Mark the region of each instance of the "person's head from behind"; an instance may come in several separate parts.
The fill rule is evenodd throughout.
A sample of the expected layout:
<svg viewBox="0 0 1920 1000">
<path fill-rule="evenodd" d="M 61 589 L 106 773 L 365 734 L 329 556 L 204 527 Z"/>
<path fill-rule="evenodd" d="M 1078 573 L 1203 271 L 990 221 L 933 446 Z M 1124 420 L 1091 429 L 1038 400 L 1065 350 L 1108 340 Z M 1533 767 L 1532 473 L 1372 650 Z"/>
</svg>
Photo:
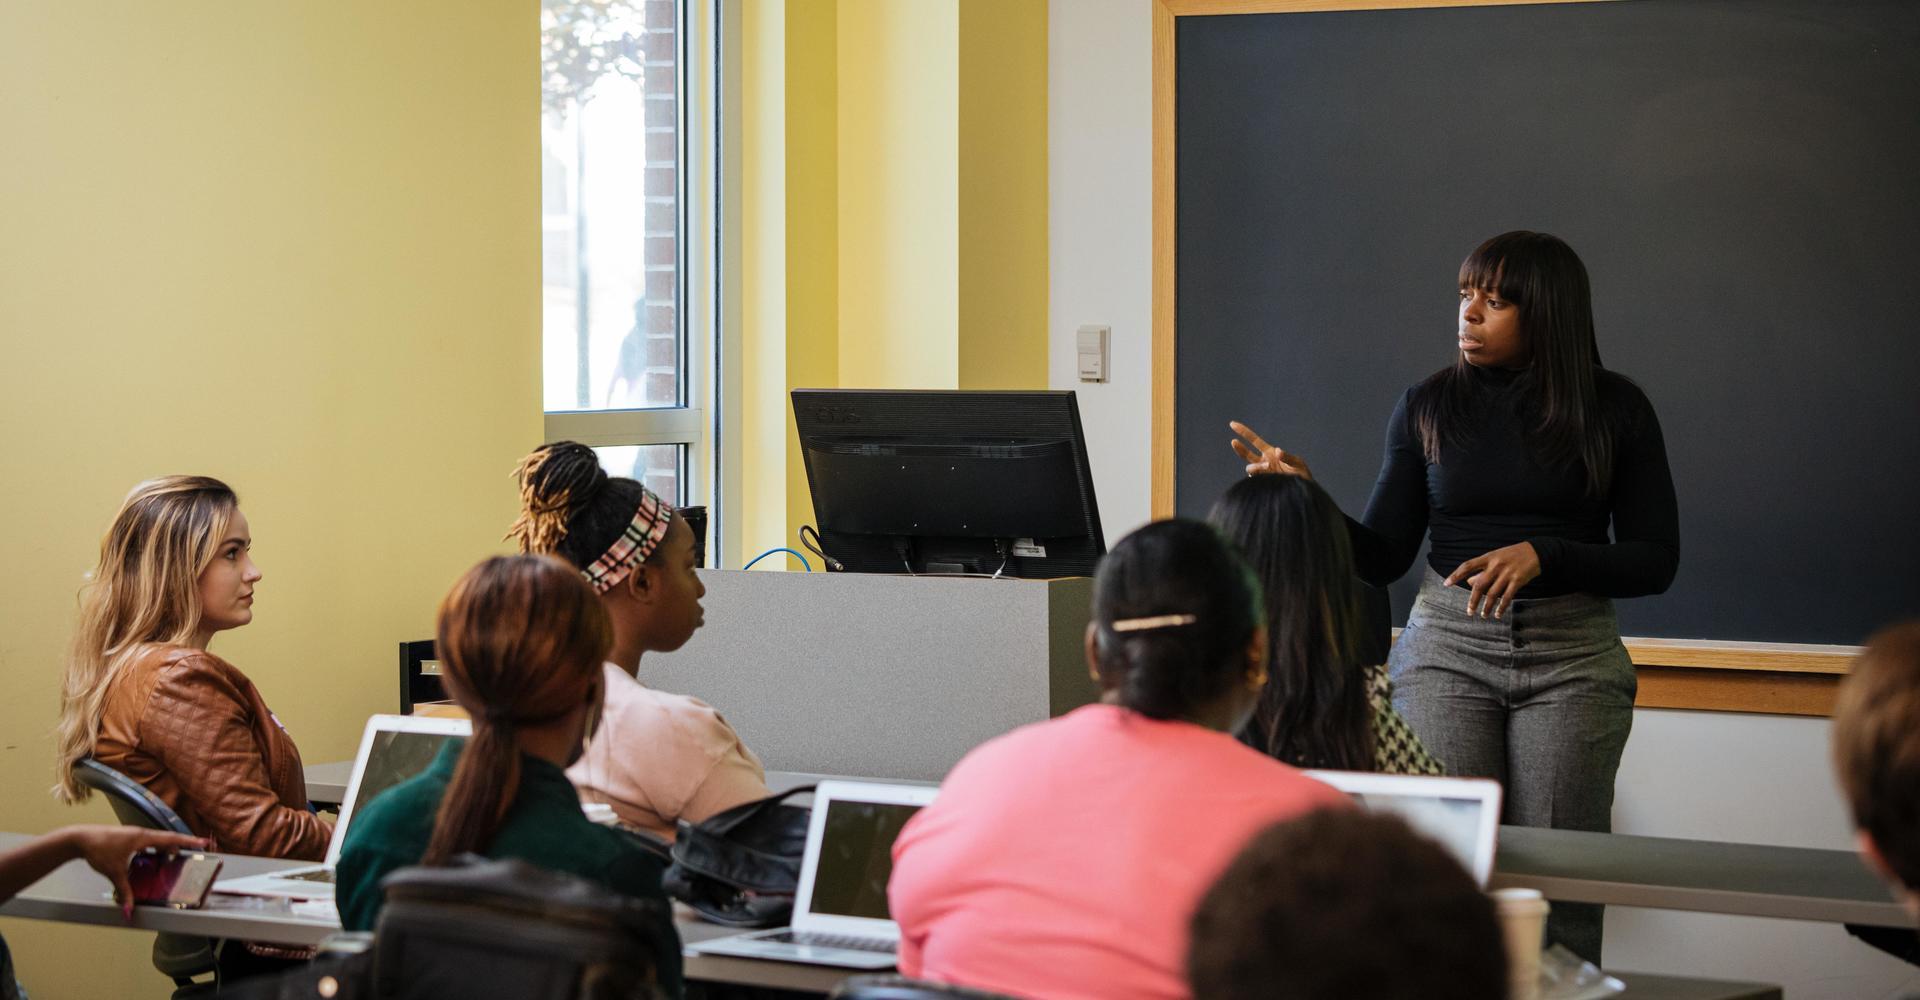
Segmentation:
<svg viewBox="0 0 1920 1000">
<path fill-rule="evenodd" d="M 1266 680 L 1266 637 L 1259 611 L 1259 587 L 1237 550 L 1212 527 L 1199 521 L 1172 519 L 1152 523 L 1123 538 L 1101 561 L 1095 580 L 1092 613 L 1086 641 L 1090 669 L 1106 700 L 1154 719 L 1179 719 L 1230 731 L 1244 720 Z"/>
<path fill-rule="evenodd" d="M 205 648 L 215 633 L 247 624 L 252 618 L 253 590 L 262 575 L 250 558 L 251 531 L 232 489 L 217 479 L 201 476 L 169 476 L 138 483 L 123 501 L 101 543 L 99 559 L 81 595 L 80 619 L 64 673 L 57 796 L 75 802 L 87 794 L 71 775 L 71 764 L 92 751 L 107 688 L 120 671 L 152 643 Z"/>
<path fill-rule="evenodd" d="M 1920 915 L 1920 620 L 1887 628 L 1872 638 L 1840 689 L 1832 724 L 1834 758 L 1839 778 L 1865 857 L 1900 889 L 1909 907 Z"/>
<path fill-rule="evenodd" d="M 465 573 L 442 601 L 438 614 L 436 650 L 450 695 L 471 716 L 473 728 L 438 813 L 424 864 L 440 864 L 465 851 L 485 851 L 512 803 L 520 781 L 522 751 L 547 758 L 579 753 L 600 705 L 603 662 L 613 639 L 607 612 L 576 568 L 552 556 L 522 555 L 491 558 Z"/>
<path fill-rule="evenodd" d="M 1395 816 L 1356 810 L 1320 810 L 1269 828 L 1254 837 L 1200 901 L 1192 922 L 1187 975 L 1196 1000 L 1501 1000 L 1508 988 L 1505 949 L 1494 905 L 1452 855 Z"/>
<path fill-rule="evenodd" d="M 1253 743 L 1274 756 L 1295 766 L 1358 770 L 1374 769 L 1371 712 L 1359 657 L 1363 614 L 1345 521 L 1333 500 L 1314 481 L 1299 476 L 1257 475 L 1236 482 L 1213 507 L 1208 519 L 1244 553 L 1261 585 L 1270 644 L 1268 664 L 1271 675 L 1247 732 Z"/>
<path fill-rule="evenodd" d="M 564 440 L 538 448 L 523 459 L 517 472 L 523 509 L 508 533 L 523 552 L 554 554 L 578 568 L 605 603 L 624 639 L 630 634 L 639 650 L 666 652 L 680 648 L 704 622 L 700 599 L 706 591 L 695 572 L 695 540 L 686 520 L 649 489 L 632 479 L 607 475 L 591 447 Z"/>
</svg>

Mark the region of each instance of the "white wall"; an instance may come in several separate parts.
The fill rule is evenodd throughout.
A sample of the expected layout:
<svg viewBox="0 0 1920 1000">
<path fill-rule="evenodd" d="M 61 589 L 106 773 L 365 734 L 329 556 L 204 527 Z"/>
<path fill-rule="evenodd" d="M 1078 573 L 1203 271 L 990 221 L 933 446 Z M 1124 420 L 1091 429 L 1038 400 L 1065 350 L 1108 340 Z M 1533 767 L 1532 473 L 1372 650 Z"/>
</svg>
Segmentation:
<svg viewBox="0 0 1920 1000">
<path fill-rule="evenodd" d="M 1051 0 L 1049 12 L 1049 149 L 1050 223 L 1049 368 L 1052 388 L 1077 390 L 1105 536 L 1109 544 L 1151 518 L 1149 469 L 1151 361 L 1151 0 Z M 1075 354 L 1075 330 L 1090 323 L 1111 326 L 1110 383 L 1079 384 Z"/>
<path fill-rule="evenodd" d="M 1151 0 L 1050 0 L 1049 72 L 1051 273 L 1050 368 L 1053 388 L 1077 389 L 1108 543 L 1149 519 L 1151 276 Z M 1615 814 L 1622 833 L 1844 849 L 1852 842 L 1828 764 L 1827 721 L 1737 714 L 1640 710 L 1620 773 Z M 1920 990 L 1915 970 L 1853 941 L 1837 925 L 1618 908 L 1610 909 L 1605 949 L 1609 966 L 1624 969 L 1781 983 L 1793 1000 L 1863 1000 Z M 1095 323 L 1112 326 L 1111 383 L 1095 385 L 1077 383 L 1076 327 Z"/>
</svg>

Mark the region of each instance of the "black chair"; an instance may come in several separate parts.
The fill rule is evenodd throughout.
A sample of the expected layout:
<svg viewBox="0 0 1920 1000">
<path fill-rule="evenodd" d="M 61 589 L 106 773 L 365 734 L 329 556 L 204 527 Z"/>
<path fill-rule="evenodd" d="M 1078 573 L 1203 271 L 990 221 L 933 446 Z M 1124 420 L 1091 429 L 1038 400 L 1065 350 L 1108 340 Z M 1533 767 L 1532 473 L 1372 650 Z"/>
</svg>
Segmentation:
<svg viewBox="0 0 1920 1000">
<path fill-rule="evenodd" d="M 121 824 L 193 836 L 192 831 L 171 807 L 133 779 L 91 758 L 83 758 L 74 765 L 75 779 L 79 784 L 103 793 Z"/>
<path fill-rule="evenodd" d="M 955 985 L 908 978 L 903 976 L 887 974 L 855 976 L 841 982 L 830 995 L 830 1000 L 1018 1000 L 1007 995 L 978 990 Z"/>
<path fill-rule="evenodd" d="M 411 714 L 416 704 L 449 700 L 448 695 L 441 680 L 440 667 L 436 658 L 435 640 L 430 639 L 399 643 L 400 714 Z"/>
<path fill-rule="evenodd" d="M 195 834 L 172 808 L 131 778 L 91 758 L 84 758 L 74 765 L 75 779 L 81 784 L 103 794 L 121 824 L 191 835 Z M 156 969 L 175 982 L 174 1000 L 210 995 L 217 989 L 217 982 L 196 982 L 194 977 L 217 972 L 219 941 L 197 936 L 162 932 L 156 934 L 152 950 L 152 961 Z"/>
</svg>

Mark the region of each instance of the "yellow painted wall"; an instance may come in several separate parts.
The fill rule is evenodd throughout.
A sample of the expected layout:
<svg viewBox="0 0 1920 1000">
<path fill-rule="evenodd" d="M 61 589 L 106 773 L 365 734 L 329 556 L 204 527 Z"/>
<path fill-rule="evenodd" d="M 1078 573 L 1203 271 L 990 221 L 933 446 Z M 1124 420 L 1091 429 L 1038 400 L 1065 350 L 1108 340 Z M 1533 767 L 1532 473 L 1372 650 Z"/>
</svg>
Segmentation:
<svg viewBox="0 0 1920 1000">
<path fill-rule="evenodd" d="M 787 208 L 786 221 L 787 273 L 786 354 L 788 388 L 836 386 L 841 365 L 839 223 L 840 210 L 837 7 L 833 0 L 801 0 L 788 20 L 786 63 Z M 795 546 L 799 526 L 814 521 L 811 500 L 790 406 L 783 395 L 785 470 L 785 544 Z"/>
<path fill-rule="evenodd" d="M 1043 389 L 1048 386 L 1048 314 L 1047 5 L 1037 0 L 963 0 L 959 9 L 958 336 L 960 389 Z"/>
<path fill-rule="evenodd" d="M 104 804 L 62 808 L 48 796 L 58 671 L 80 582 L 118 500 L 137 479 L 168 472 L 205 472 L 231 481 L 252 521 L 263 578 L 254 624 L 216 639 L 213 648 L 254 677 L 311 762 L 349 757 L 366 714 L 396 708 L 395 642 L 430 634 L 435 603 L 462 568 L 493 551 L 516 506 L 507 471 L 540 436 L 537 5 L 520 0 L 341 0 L 296 4 L 119 1 L 0 5 L 0 200 L 0 419 L 8 451 L 0 505 L 0 830 L 33 831 L 111 816 Z M 170 987 L 148 964 L 149 934 L 6 919 L 0 925 L 34 996 L 76 998 L 164 997 Z"/>
<path fill-rule="evenodd" d="M 958 385 L 959 247 L 957 242 L 959 154 L 959 0 L 840 0 L 838 12 L 838 97 L 840 385 L 867 388 L 952 388 Z"/>
<path fill-rule="evenodd" d="M 738 516 L 746 558 L 786 543 L 785 471 L 790 407 L 787 402 L 787 211 L 786 47 L 787 7 L 785 0 L 748 0 L 743 4 L 741 36 L 742 68 L 741 211 L 748 224 L 741 228 L 742 336 L 749 347 L 741 353 L 742 468 L 746 489 Z M 784 562 L 771 558 L 758 563 L 758 569 L 778 568 Z"/>
<path fill-rule="evenodd" d="M 747 381 L 743 506 L 747 556 L 796 540 L 797 527 L 813 518 L 786 390 L 799 387 L 900 388 L 1044 388 L 1047 384 L 1047 10 L 1040 0 L 753 0 L 744 9 L 744 154 L 744 376 Z M 794 562 L 767 559 L 760 568 L 798 568 Z"/>
</svg>

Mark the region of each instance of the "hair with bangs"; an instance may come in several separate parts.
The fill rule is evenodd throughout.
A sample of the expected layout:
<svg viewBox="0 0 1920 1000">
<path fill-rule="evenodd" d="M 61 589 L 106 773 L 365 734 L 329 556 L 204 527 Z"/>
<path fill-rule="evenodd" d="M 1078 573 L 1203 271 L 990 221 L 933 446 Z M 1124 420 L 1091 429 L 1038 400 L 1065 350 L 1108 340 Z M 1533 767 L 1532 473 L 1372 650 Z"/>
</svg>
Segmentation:
<svg viewBox="0 0 1920 1000">
<path fill-rule="evenodd" d="M 1601 408 L 1597 383 L 1604 370 L 1597 347 L 1588 273 L 1577 255 L 1563 240 L 1549 234 L 1520 230 L 1501 234 L 1484 241 L 1460 264 L 1459 288 L 1492 291 L 1518 308 L 1519 331 L 1531 361 L 1522 377 L 1536 456 L 1551 469 L 1582 468 L 1589 494 L 1605 495 L 1611 486 L 1615 437 Z M 1427 462 L 1439 464 L 1442 446 L 1464 444 L 1473 388 L 1469 363 L 1462 356 L 1450 367 L 1434 374 L 1419 386 L 1412 401 L 1412 414 Z"/>
<path fill-rule="evenodd" d="M 199 628 L 203 612 L 198 591 L 198 578 L 216 555 L 237 510 L 237 496 L 224 482 L 205 476 L 169 476 L 138 483 L 124 500 L 101 544 L 98 564 L 81 592 L 81 615 L 64 672 L 57 742 L 55 797 L 70 803 L 84 800 L 90 792 L 73 777 L 73 765 L 93 752 L 108 689 L 132 661 L 153 644 L 185 644 Z"/>
</svg>

